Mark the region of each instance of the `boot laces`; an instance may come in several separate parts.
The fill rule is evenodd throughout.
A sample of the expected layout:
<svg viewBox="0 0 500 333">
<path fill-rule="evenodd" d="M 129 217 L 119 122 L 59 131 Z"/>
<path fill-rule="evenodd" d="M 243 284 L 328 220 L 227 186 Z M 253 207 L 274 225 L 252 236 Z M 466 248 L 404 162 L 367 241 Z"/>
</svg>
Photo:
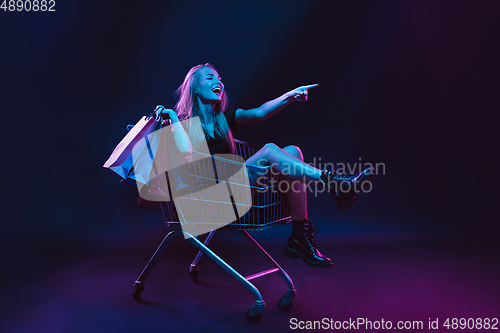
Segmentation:
<svg viewBox="0 0 500 333">
<path fill-rule="evenodd" d="M 303 236 L 304 234 L 305 239 L 310 245 L 313 249 L 317 249 L 317 246 L 314 238 L 314 234 L 320 233 L 319 232 L 318 226 L 313 223 L 313 222 L 309 220 L 305 220 L 308 221 L 304 223 L 304 231 Z"/>
<path fill-rule="evenodd" d="M 305 232 L 312 235 L 314 232 L 314 234 L 318 234 L 319 232 L 319 226 L 315 225 L 312 221 L 308 220 L 305 221 L 308 221 L 304 223 L 304 228 Z"/>
<path fill-rule="evenodd" d="M 350 181 L 357 177 L 357 175 L 355 174 L 339 173 L 335 172 L 333 175 L 333 179 L 335 180 L 344 181 Z"/>
<path fill-rule="evenodd" d="M 341 173 L 332 169 L 331 167 L 327 167 L 327 169 L 325 169 L 330 176 L 332 181 L 350 181 L 356 177 L 357 175 L 350 174 L 344 173 L 346 172 Z"/>
</svg>

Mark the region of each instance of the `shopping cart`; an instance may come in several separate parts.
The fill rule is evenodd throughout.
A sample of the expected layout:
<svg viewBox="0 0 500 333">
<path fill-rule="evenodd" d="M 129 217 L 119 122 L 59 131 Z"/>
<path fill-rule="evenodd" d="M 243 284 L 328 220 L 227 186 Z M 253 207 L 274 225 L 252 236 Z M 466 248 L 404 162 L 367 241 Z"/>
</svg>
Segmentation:
<svg viewBox="0 0 500 333">
<path fill-rule="evenodd" d="M 213 198 L 208 198 L 202 194 L 196 194 L 204 191 L 191 191 L 196 195 L 179 197 L 175 192 L 178 184 L 172 184 L 173 177 L 166 176 L 168 188 L 168 195 L 174 201 L 159 202 L 163 218 L 167 226 L 170 230 L 161 243 L 133 285 L 132 293 L 134 300 L 139 301 L 142 297 L 145 281 L 174 236 L 184 237 L 200 250 L 190 266 L 189 272 L 195 283 L 199 275 L 199 261 L 203 254 L 210 258 L 250 291 L 255 298 L 255 302 L 245 314 L 248 321 L 255 322 L 260 318 L 262 309 L 265 304 L 260 291 L 249 281 L 276 272 L 282 277 L 287 286 L 287 292 L 278 300 L 278 307 L 284 311 L 289 310 L 296 295 L 296 291 L 292 281 L 288 275 L 280 266 L 260 245 L 248 232 L 264 230 L 278 225 L 285 224 L 291 221 L 289 209 L 285 195 L 277 189 L 281 176 L 269 172 L 269 167 L 260 167 L 253 166 L 247 172 L 256 172 L 261 175 L 258 186 L 251 186 L 251 206 L 245 214 L 239 216 L 237 207 L 242 196 L 238 188 L 241 184 L 233 188 L 228 187 L 231 201 L 222 204 L 232 205 L 236 217 L 232 223 L 218 223 L 217 216 L 223 221 L 228 221 L 226 216 L 218 216 L 213 207 Z M 225 170 L 225 174 L 235 175 L 242 168 L 248 168 L 243 161 L 252 155 L 259 149 L 255 146 L 239 140 L 235 140 L 236 149 L 235 154 L 242 157 L 238 160 L 206 154 L 199 152 L 192 152 L 199 157 L 184 170 L 184 175 L 189 178 L 193 188 L 205 188 L 221 182 L 228 182 L 227 176 L 220 180 L 221 174 L 220 170 Z M 212 239 L 219 230 L 235 230 L 272 266 L 268 269 L 246 276 L 242 275 L 223 260 L 208 247 Z M 210 230 L 204 242 L 197 239 L 201 225 L 206 230 Z M 190 213 L 196 211 L 198 220 L 194 220 Z M 226 215 L 228 210 L 222 210 Z"/>
</svg>

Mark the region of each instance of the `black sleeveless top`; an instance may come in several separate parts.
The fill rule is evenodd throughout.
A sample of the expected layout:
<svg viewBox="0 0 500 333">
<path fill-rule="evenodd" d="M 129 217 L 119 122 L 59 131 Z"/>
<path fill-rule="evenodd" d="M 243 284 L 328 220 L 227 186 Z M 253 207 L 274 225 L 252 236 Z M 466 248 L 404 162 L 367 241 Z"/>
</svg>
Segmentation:
<svg viewBox="0 0 500 333">
<path fill-rule="evenodd" d="M 212 138 L 209 134 L 205 132 L 205 136 L 208 147 L 211 154 L 219 154 L 230 153 L 230 147 L 225 138 L 220 136 L 215 130 L 214 132 L 215 138 Z M 226 110 L 225 114 L 226 120 L 232 132 L 236 129 L 235 112 L 237 110 Z"/>
</svg>

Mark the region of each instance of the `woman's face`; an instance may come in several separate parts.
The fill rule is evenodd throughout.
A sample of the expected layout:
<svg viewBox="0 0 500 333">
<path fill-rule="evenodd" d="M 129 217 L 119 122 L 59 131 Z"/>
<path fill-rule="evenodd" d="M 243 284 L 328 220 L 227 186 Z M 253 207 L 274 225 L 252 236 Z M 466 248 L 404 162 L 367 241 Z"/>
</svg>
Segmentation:
<svg viewBox="0 0 500 333">
<path fill-rule="evenodd" d="M 219 75 L 215 69 L 208 67 L 203 67 L 197 72 L 198 78 L 198 83 L 194 90 L 196 95 L 198 95 L 203 103 L 208 104 L 215 104 L 219 103 L 222 99 L 223 92 L 224 90 L 224 86 Z"/>
</svg>

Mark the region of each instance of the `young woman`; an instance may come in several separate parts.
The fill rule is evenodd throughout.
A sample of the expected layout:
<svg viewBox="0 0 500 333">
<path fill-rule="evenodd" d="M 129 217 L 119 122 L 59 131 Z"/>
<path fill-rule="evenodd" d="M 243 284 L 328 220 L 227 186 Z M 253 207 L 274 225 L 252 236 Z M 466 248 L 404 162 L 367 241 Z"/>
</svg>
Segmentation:
<svg viewBox="0 0 500 333">
<path fill-rule="evenodd" d="M 221 78 L 214 66 L 209 63 L 195 66 L 189 70 L 182 85 L 177 90 L 179 99 L 173 110 L 157 105 L 156 112 L 158 116 L 171 119 L 174 138 L 178 149 L 181 153 L 190 154 L 202 140 L 206 139 L 211 154 L 234 153 L 234 142 L 232 133 L 237 127 L 253 124 L 268 119 L 294 101 L 306 101 L 308 97 L 308 90 L 319 85 L 316 84 L 298 87 L 273 100 L 267 102 L 257 108 L 245 110 L 239 109 L 232 111 L 227 110 L 228 100 Z M 332 261 L 320 252 L 315 242 L 313 235 L 317 229 L 307 216 L 306 187 L 305 182 L 320 182 L 327 186 L 339 209 L 346 210 L 356 199 L 355 195 L 364 181 L 371 181 L 375 172 L 371 167 L 358 175 L 335 174 L 328 170 L 320 170 L 303 162 L 303 154 L 298 146 L 288 146 L 281 148 L 269 142 L 255 154 L 245 161 L 248 165 L 269 166 L 282 174 L 284 180 L 290 185 L 286 194 L 291 212 L 293 230 L 284 251 L 285 255 L 292 258 L 302 258 L 306 264 L 316 267 L 332 267 Z M 185 129 L 178 121 L 199 116 L 204 133 L 202 134 L 190 128 Z M 250 181 L 255 183 L 258 177 L 249 173 Z"/>
</svg>

